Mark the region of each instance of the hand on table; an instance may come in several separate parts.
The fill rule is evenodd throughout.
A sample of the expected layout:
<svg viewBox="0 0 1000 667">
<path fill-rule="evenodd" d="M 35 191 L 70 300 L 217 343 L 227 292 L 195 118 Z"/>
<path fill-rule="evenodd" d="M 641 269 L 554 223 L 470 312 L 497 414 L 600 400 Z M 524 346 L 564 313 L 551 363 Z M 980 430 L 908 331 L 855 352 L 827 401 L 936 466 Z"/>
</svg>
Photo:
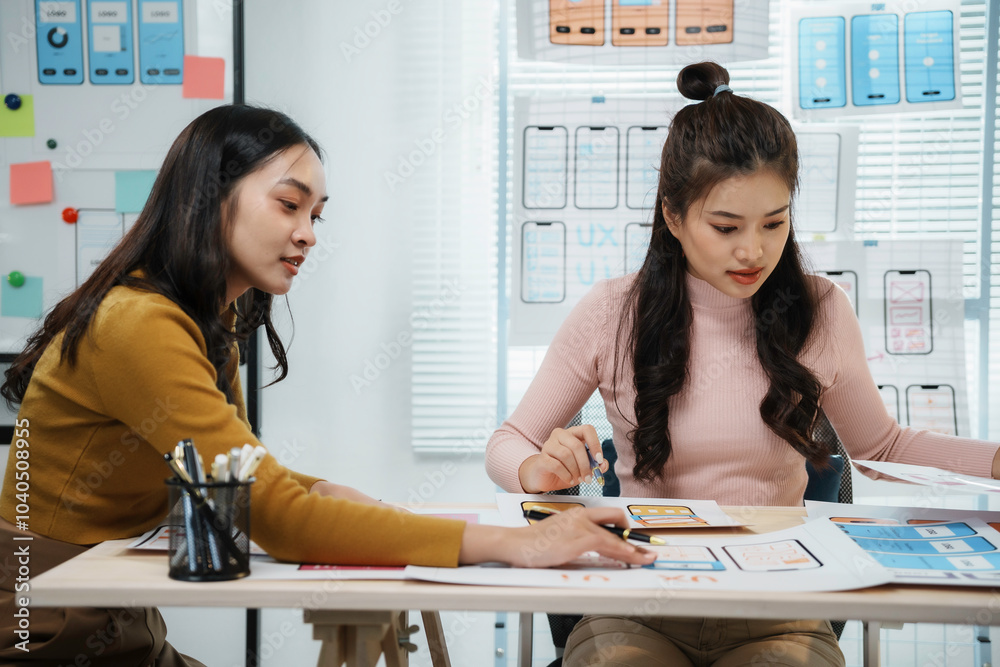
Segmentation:
<svg viewBox="0 0 1000 667">
<path fill-rule="evenodd" d="M 655 553 L 629 543 L 601 526 L 610 524 L 625 528 L 628 524 L 624 512 L 618 508 L 585 508 L 577 507 L 554 515 L 526 527 L 512 528 L 472 524 L 466 526 L 459 558 L 460 564 L 499 561 L 519 567 L 550 567 L 566 563 L 589 551 L 595 551 L 603 556 L 636 565 L 645 565 L 655 561 Z"/>
</svg>

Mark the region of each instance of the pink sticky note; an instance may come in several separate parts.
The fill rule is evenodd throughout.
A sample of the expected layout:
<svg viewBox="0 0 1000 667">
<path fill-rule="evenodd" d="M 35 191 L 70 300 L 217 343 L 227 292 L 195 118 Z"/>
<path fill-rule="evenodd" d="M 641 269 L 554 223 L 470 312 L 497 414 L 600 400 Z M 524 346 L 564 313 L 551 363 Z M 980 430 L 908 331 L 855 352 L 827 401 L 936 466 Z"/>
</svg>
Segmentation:
<svg viewBox="0 0 1000 667">
<path fill-rule="evenodd" d="M 219 99 L 224 99 L 225 62 L 223 58 L 192 56 L 186 55 L 184 59 L 184 76 L 182 98 Z"/>
<path fill-rule="evenodd" d="M 10 164 L 10 203 L 16 205 L 47 203 L 52 202 L 54 197 L 52 168 L 49 161 L 41 161 L 37 162 Z"/>
</svg>

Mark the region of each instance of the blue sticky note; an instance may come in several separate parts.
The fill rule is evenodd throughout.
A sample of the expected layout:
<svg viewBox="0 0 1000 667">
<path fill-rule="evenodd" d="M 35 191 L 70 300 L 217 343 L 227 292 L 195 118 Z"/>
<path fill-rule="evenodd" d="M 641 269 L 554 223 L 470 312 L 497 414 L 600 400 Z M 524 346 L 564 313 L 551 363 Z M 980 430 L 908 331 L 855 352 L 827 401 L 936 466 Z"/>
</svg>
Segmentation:
<svg viewBox="0 0 1000 667">
<path fill-rule="evenodd" d="M 151 191 L 157 172 L 151 171 L 121 171 L 115 173 L 115 210 L 119 213 L 141 213 Z"/>
<path fill-rule="evenodd" d="M 0 316 L 7 317 L 41 318 L 43 311 L 43 278 L 26 276 L 24 284 L 19 287 L 12 286 L 4 277 L 0 277 Z"/>
</svg>

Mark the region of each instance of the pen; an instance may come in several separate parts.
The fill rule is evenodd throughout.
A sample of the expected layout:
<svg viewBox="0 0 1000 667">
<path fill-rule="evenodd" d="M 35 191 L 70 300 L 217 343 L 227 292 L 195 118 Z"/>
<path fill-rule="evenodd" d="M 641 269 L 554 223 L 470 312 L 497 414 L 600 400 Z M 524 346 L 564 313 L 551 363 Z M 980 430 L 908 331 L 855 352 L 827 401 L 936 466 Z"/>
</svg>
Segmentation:
<svg viewBox="0 0 1000 667">
<path fill-rule="evenodd" d="M 624 540 L 634 540 L 656 545 L 665 545 L 666 543 L 662 538 L 634 531 L 628 528 L 620 528 L 616 526 L 612 526 L 602 525 L 603 528 L 619 536 Z M 526 519 L 539 521 L 559 512 L 544 507 L 536 506 L 522 510 Z"/>
<path fill-rule="evenodd" d="M 589 464 L 591 468 L 594 481 L 600 486 L 603 487 L 605 483 L 604 477 L 600 467 L 590 450 L 589 446 L 584 442 L 588 456 Z"/>
</svg>

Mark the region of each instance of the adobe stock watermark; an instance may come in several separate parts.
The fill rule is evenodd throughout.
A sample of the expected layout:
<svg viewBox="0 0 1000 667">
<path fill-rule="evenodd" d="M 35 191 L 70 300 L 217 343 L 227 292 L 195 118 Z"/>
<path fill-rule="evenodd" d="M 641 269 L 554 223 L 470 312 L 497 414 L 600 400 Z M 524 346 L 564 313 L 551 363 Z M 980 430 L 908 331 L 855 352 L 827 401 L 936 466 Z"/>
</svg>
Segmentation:
<svg viewBox="0 0 1000 667">
<path fill-rule="evenodd" d="M 399 357 L 403 351 L 411 347 L 413 343 L 414 332 L 426 329 L 432 321 L 438 320 L 446 307 L 460 298 L 463 291 L 457 281 L 446 280 L 441 288 L 439 296 L 427 305 L 414 312 L 410 319 L 411 328 L 399 332 L 394 338 L 379 343 L 379 351 L 372 356 L 365 359 L 361 371 L 350 375 L 349 380 L 356 395 L 360 395 L 363 390 L 371 386 Z"/>
<path fill-rule="evenodd" d="M 62 180 L 65 171 L 82 167 L 86 158 L 93 154 L 106 138 L 115 133 L 121 123 L 125 122 L 139 106 L 147 100 L 150 87 L 140 83 L 128 87 L 128 91 L 122 93 L 112 101 L 109 107 L 109 114 L 100 119 L 96 126 L 80 130 L 82 138 L 69 145 L 61 159 L 52 163 L 53 172 L 58 180 Z"/>
<path fill-rule="evenodd" d="M 447 138 L 449 132 L 458 128 L 478 110 L 487 100 L 492 98 L 497 88 L 497 77 L 483 77 L 479 79 L 478 84 L 472 93 L 445 110 L 442 116 L 442 122 L 425 136 L 412 140 L 415 148 L 407 153 L 399 156 L 395 170 L 384 170 L 383 177 L 390 191 L 395 193 L 396 188 L 412 175 L 435 154 Z"/>
<path fill-rule="evenodd" d="M 361 26 L 355 26 L 351 42 L 341 41 L 339 45 L 340 50 L 345 59 L 349 63 L 371 44 L 373 40 L 380 36 L 383 30 L 387 28 L 395 17 L 404 10 L 400 0 L 390 0 L 383 9 L 370 12 L 372 18 Z"/>
</svg>

